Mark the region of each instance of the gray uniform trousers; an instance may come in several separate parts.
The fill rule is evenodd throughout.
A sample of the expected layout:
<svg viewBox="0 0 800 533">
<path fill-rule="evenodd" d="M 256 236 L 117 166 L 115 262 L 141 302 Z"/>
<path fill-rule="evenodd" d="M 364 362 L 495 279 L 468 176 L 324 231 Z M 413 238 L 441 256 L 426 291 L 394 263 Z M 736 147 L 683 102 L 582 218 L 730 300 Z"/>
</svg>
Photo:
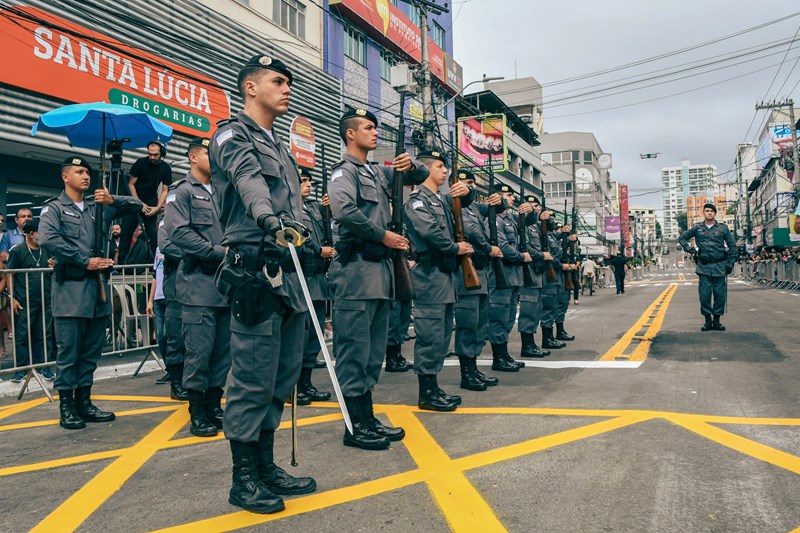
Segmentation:
<svg viewBox="0 0 800 533">
<path fill-rule="evenodd" d="M 547 282 L 542 290 L 540 295 L 542 303 L 542 307 L 540 315 L 540 322 L 542 327 L 547 328 L 552 328 L 555 320 L 558 294 L 561 283 L 559 275 L 559 280 L 554 282 Z"/>
<path fill-rule="evenodd" d="M 537 332 L 543 309 L 543 303 L 542 288 L 526 288 L 524 287 L 520 289 L 520 305 L 518 325 L 518 329 L 520 333 L 532 334 Z"/>
<path fill-rule="evenodd" d="M 166 342 L 166 353 L 164 357 L 166 365 L 178 365 L 184 362 L 185 347 L 182 329 L 182 305 L 176 300 L 167 300 L 165 315 L 164 333 Z"/>
<path fill-rule="evenodd" d="M 459 356 L 476 357 L 481 354 L 487 336 L 489 317 L 489 301 L 488 288 L 489 284 L 488 271 L 484 269 L 477 269 L 482 288 L 474 293 L 463 288 L 463 276 L 458 276 L 458 300 L 454 305 L 455 325 L 455 351 Z"/>
<path fill-rule="evenodd" d="M 508 289 L 499 290 L 494 287 L 493 280 L 490 286 L 489 303 L 489 312 L 488 337 L 491 344 L 503 344 L 508 342 L 509 335 L 513 328 L 516 317 L 517 308 L 517 304 L 519 300 L 520 291 L 520 287 L 512 287 Z"/>
<path fill-rule="evenodd" d="M 405 342 L 405 337 L 407 334 L 411 319 L 411 314 L 412 304 L 411 300 L 405 300 L 401 301 L 393 300 L 390 305 L 389 320 L 389 327 L 387 345 L 400 346 Z"/>
<path fill-rule="evenodd" d="M 261 430 L 275 430 L 280 423 L 284 405 L 299 377 L 301 365 L 301 355 L 305 322 L 305 313 L 289 312 L 285 317 L 273 312 L 268 319 L 253 326 L 246 326 L 232 316 L 230 320 L 231 379 L 226 395 L 227 400 L 223 423 L 226 438 L 244 442 L 257 442 Z"/>
<path fill-rule="evenodd" d="M 64 317 L 54 317 L 57 343 L 57 374 L 54 385 L 56 390 L 73 390 L 79 387 L 91 386 L 93 382 L 93 375 L 101 356 L 105 340 L 107 316 L 90 318 Z"/>
<path fill-rule="evenodd" d="M 554 319 L 555 323 L 563 323 L 565 319 L 565 316 L 569 306 L 572 290 L 565 289 L 563 283 L 558 285 L 558 290 L 556 298 L 556 310 Z"/>
<path fill-rule="evenodd" d="M 699 280 L 698 288 L 701 310 L 701 314 L 706 315 L 723 315 L 726 309 L 727 295 L 727 288 L 726 277 L 722 276 L 711 276 L 703 274 L 698 274 Z M 712 294 L 713 296 L 713 304 L 712 301 Z"/>
<path fill-rule="evenodd" d="M 417 375 L 436 375 L 442 370 L 444 361 L 449 347 L 452 334 L 454 315 L 454 303 L 442 304 L 420 303 L 416 302 L 414 306 L 414 319 L 416 338 L 414 349 L 414 370 Z"/>
<path fill-rule="evenodd" d="M 183 387 L 195 391 L 205 391 L 211 388 L 224 387 L 231 364 L 230 344 L 231 340 L 230 329 L 231 312 L 229 307 L 206 307 L 182 305 L 182 330 L 185 347 Z"/>
<path fill-rule="evenodd" d="M 344 397 L 358 397 L 372 390 L 379 379 L 387 343 L 389 312 L 390 301 L 385 299 L 351 300 L 338 299 L 334 297 L 333 318 L 334 345 L 336 349 L 337 357 L 335 370 Z"/>
<path fill-rule="evenodd" d="M 307 314 L 304 337 L 304 345 L 302 363 L 302 368 L 315 368 L 317 357 L 321 350 L 321 346 L 310 315 Z M 327 300 L 313 300 L 314 311 L 319 324 L 324 334 L 324 330 L 327 308 Z"/>
</svg>

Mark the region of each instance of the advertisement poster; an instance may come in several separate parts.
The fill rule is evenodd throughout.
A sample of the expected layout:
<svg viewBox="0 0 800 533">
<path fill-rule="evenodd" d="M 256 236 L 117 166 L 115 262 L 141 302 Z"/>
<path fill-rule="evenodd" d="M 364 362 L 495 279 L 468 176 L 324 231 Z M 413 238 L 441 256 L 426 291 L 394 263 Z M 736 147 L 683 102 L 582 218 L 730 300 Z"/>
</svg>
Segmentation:
<svg viewBox="0 0 800 533">
<path fill-rule="evenodd" d="M 606 239 L 613 241 L 619 241 L 621 237 L 620 218 L 619 216 L 607 216 L 603 218 L 606 231 Z"/>
<path fill-rule="evenodd" d="M 620 205 L 621 228 L 622 236 L 622 240 L 625 247 L 631 247 L 630 238 L 629 207 L 628 198 L 628 185 L 619 185 Z"/>
<path fill-rule="evenodd" d="M 485 115 L 459 118 L 457 124 L 460 168 L 465 169 L 488 170 L 490 158 L 493 172 L 500 172 L 508 169 L 508 154 L 505 136 L 506 128 L 506 115 L 498 114 L 496 115 Z"/>
<path fill-rule="evenodd" d="M 299 165 L 307 168 L 312 169 L 316 166 L 315 149 L 315 139 L 312 125 L 308 118 L 301 116 L 297 116 L 292 122 L 290 130 L 290 151 Z"/>
</svg>

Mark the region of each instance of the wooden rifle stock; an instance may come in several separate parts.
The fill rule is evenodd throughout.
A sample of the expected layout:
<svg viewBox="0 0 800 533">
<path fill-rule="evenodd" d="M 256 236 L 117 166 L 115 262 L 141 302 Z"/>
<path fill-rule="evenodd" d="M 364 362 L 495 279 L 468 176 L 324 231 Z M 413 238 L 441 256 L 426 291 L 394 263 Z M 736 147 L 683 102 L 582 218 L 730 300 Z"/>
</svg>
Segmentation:
<svg viewBox="0 0 800 533">
<path fill-rule="evenodd" d="M 504 269 L 502 258 L 496 257 L 491 257 L 491 263 L 495 278 L 495 285 L 498 290 L 503 290 L 511 287 L 510 283 Z M 488 211 L 488 220 L 490 232 L 489 240 L 489 244 L 493 246 L 498 246 L 496 218 L 496 207 L 490 205 Z M 494 178 L 492 166 L 491 156 L 490 154 L 488 163 L 489 165 L 489 195 L 494 194 Z"/>
<path fill-rule="evenodd" d="M 526 214 L 518 213 L 518 235 L 519 245 L 518 249 L 521 254 L 527 253 L 526 224 Z M 526 288 L 534 288 L 537 286 L 535 279 L 532 262 L 523 262 L 522 266 L 523 278 L 523 286 Z M 524 199 L 524 185 L 521 181 L 520 186 L 520 207 Z"/>
<path fill-rule="evenodd" d="M 541 221 L 540 243 L 543 251 L 550 252 L 549 243 L 547 236 L 549 228 L 549 219 L 547 220 Z M 547 260 L 545 263 L 547 279 L 550 281 L 557 281 L 557 275 L 551 261 Z M 542 199 L 542 212 L 546 212 L 546 201 L 543 194 Z"/>
<path fill-rule="evenodd" d="M 403 301 L 414 299 L 415 295 L 408 260 L 408 253 L 403 250 L 396 250 L 393 260 L 395 291 L 395 299 Z M 392 215 L 389 230 L 403 235 L 403 204 L 402 200 L 405 172 L 393 172 L 391 203 L 392 207 Z M 406 92 L 401 92 L 400 101 L 400 112 L 398 128 L 398 139 L 395 153 L 395 157 L 404 153 L 405 129 L 404 109 Z"/>
<path fill-rule="evenodd" d="M 330 206 L 322 206 L 322 221 L 323 225 L 322 246 L 333 246 L 332 229 L 332 216 Z M 325 144 L 321 144 L 322 171 L 322 191 L 323 197 L 328 194 L 328 173 L 325 155 Z M 330 266 L 332 260 L 329 258 L 325 258 L 325 271 L 327 272 Z"/>
<path fill-rule="evenodd" d="M 567 242 L 566 246 L 562 247 L 562 258 L 564 259 L 561 264 L 571 264 L 568 252 L 570 245 L 568 240 L 563 239 L 563 231 L 559 237 L 562 242 Z M 572 274 L 572 270 L 564 272 L 564 284 L 565 290 L 572 291 L 574 287 Z M 567 217 L 567 201 L 565 198 L 564 205 L 564 224 L 568 224 Z"/>
<path fill-rule="evenodd" d="M 472 260 L 472 254 L 463 254 L 460 260 L 464 283 L 467 290 L 477 290 L 481 288 L 480 278 Z M 455 235 L 456 242 L 464 242 L 463 222 L 461 210 L 461 198 L 451 196 Z M 452 187 L 457 181 L 457 166 L 455 158 L 455 153 L 453 153 L 453 167 L 449 182 Z"/>
<path fill-rule="evenodd" d="M 106 241 L 105 226 L 105 206 L 101 204 L 95 203 L 95 215 L 93 257 L 105 257 L 105 249 L 104 242 Z M 105 282 L 105 270 L 96 270 L 97 296 L 97 302 L 103 304 L 107 303 L 108 299 Z M 105 189 L 105 157 L 103 153 L 102 167 L 101 172 L 103 174 L 100 179 L 100 188 Z"/>
<path fill-rule="evenodd" d="M 573 265 L 577 262 L 576 257 L 576 249 L 578 242 L 576 237 L 576 241 L 570 241 L 570 260 Z M 571 231 L 571 235 L 577 235 L 577 209 L 573 207 Z M 578 270 L 571 271 L 574 287 L 580 288 L 581 284 L 581 278 Z"/>
</svg>

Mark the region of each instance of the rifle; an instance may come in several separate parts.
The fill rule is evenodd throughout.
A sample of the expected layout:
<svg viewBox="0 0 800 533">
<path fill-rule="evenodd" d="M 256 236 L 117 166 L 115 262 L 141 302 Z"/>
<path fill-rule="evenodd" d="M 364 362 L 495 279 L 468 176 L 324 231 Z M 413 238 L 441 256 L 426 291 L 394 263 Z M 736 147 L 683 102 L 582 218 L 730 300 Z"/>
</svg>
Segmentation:
<svg viewBox="0 0 800 533">
<path fill-rule="evenodd" d="M 105 257 L 106 232 L 105 231 L 105 206 L 100 204 L 95 203 L 94 237 L 93 241 L 92 257 Z M 108 300 L 106 291 L 105 278 L 105 272 L 102 270 L 96 270 L 97 296 L 97 302 L 104 305 Z M 105 172 L 106 168 L 105 153 L 105 143 L 101 148 L 102 166 L 101 164 L 100 188 L 105 189 Z M 103 122 L 103 144 L 105 140 L 105 116 Z"/>
<path fill-rule="evenodd" d="M 461 267 L 466 290 L 477 290 L 481 288 L 480 279 L 472 260 L 472 254 L 465 254 L 461 256 Z M 464 242 L 463 220 L 461 210 L 461 199 L 457 197 L 451 197 L 454 222 L 455 242 Z M 452 187 L 457 181 L 457 165 L 456 152 L 454 148 L 452 152 L 452 158 L 453 166 L 450 177 L 449 183 Z M 455 147 L 451 138 L 451 146 Z"/>
<path fill-rule="evenodd" d="M 491 257 L 491 263 L 495 278 L 496 289 L 501 290 L 510 288 L 511 286 L 504 269 L 502 258 L 495 257 Z M 493 246 L 498 246 L 496 219 L 496 210 L 495 206 L 490 205 L 488 211 L 488 220 L 490 232 L 489 240 L 489 244 Z M 488 192 L 490 196 L 494 193 L 494 176 L 492 167 L 491 154 L 488 161 L 489 168 L 488 171 Z"/>
<path fill-rule="evenodd" d="M 329 247 L 333 245 L 332 230 L 331 224 L 332 218 L 330 206 L 322 206 L 322 216 L 323 226 L 322 245 Z M 323 197 L 328 194 L 328 172 L 325 160 L 325 144 L 321 144 L 322 170 L 322 191 Z M 325 271 L 327 272 L 332 260 L 328 258 L 324 261 L 326 262 Z"/>
<path fill-rule="evenodd" d="M 550 252 L 547 235 L 549 228 L 549 219 L 541 221 L 540 243 L 542 251 Z M 550 281 L 557 281 L 557 275 L 551 261 L 545 261 L 547 279 Z M 546 212 L 546 200 L 544 194 L 542 196 L 542 212 Z"/>
<path fill-rule="evenodd" d="M 573 207 L 572 220 L 571 231 L 570 235 L 577 235 L 577 209 Z M 576 259 L 575 255 L 577 244 L 577 238 L 576 241 L 570 241 L 570 261 L 574 264 L 576 263 Z M 574 287 L 580 288 L 581 282 L 580 275 L 578 270 L 571 271 L 573 279 L 573 283 Z"/>
<path fill-rule="evenodd" d="M 395 250 L 393 261 L 395 292 L 395 299 L 401 301 L 414 299 L 415 295 L 408 262 L 408 253 L 403 250 Z M 394 171 L 393 175 L 391 200 L 392 214 L 389 230 L 399 234 L 403 234 L 403 192 L 405 173 Z M 400 99 L 400 112 L 398 128 L 398 138 L 396 146 L 395 157 L 404 153 L 405 129 L 404 107 L 406 92 L 401 92 Z"/>
<path fill-rule="evenodd" d="M 574 289 L 572 270 L 564 274 L 564 288 L 569 291 L 575 290 Z M 567 218 L 567 201 L 565 198 L 564 206 L 565 204 L 564 215 L 564 222 L 565 226 L 568 223 Z M 562 255 L 566 260 L 568 265 L 570 259 L 567 254 L 567 249 L 562 250 Z M 564 248 L 569 248 L 569 244 L 568 246 Z"/>
<path fill-rule="evenodd" d="M 525 253 L 527 250 L 526 235 L 526 214 L 518 213 L 518 226 L 519 244 L 518 249 L 521 254 Z M 532 263 L 523 263 L 522 265 L 523 281 L 523 286 L 526 288 L 533 288 L 537 286 L 534 275 Z M 520 185 L 520 206 L 524 199 L 524 184 L 521 180 Z"/>
</svg>

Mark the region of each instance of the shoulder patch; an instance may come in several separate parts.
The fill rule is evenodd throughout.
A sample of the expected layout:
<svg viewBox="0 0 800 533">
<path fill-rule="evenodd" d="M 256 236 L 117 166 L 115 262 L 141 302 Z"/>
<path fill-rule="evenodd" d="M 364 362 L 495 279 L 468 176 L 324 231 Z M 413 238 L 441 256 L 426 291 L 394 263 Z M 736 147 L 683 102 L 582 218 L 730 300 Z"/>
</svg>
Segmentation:
<svg viewBox="0 0 800 533">
<path fill-rule="evenodd" d="M 170 194 L 169 194 L 166 199 L 165 204 L 168 204 L 176 200 L 176 194 L 174 193 Z"/>
<path fill-rule="evenodd" d="M 424 207 L 424 202 L 423 202 L 420 200 L 416 200 L 411 203 L 411 207 L 416 210 L 422 207 Z"/>
<path fill-rule="evenodd" d="M 49 206 L 45 206 L 41 209 L 40 214 L 40 216 L 45 214 L 50 208 Z"/>
<path fill-rule="evenodd" d="M 341 169 L 336 169 L 332 174 L 330 178 L 331 182 L 335 181 L 335 180 L 343 175 L 343 170 Z"/>
<path fill-rule="evenodd" d="M 231 139 L 234 133 L 233 130 L 229 129 L 225 131 L 216 136 L 216 143 L 218 147 L 225 143 L 227 141 Z"/>
</svg>

